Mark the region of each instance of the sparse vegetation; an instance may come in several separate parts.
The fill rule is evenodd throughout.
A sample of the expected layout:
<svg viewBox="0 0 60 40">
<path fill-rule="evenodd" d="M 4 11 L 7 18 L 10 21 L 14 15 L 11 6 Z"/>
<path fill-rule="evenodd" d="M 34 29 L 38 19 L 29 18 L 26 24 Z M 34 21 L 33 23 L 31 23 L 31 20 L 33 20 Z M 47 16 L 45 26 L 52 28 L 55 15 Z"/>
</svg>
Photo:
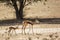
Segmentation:
<svg viewBox="0 0 60 40">
<path fill-rule="evenodd" d="M 50 37 L 51 39 L 53 35 L 52 34 L 48 36 Z"/>
<path fill-rule="evenodd" d="M 11 38 L 9 37 L 8 37 L 4 40 L 9 40 Z"/>
<path fill-rule="evenodd" d="M 29 37 L 29 40 L 31 40 L 31 37 Z"/>
<path fill-rule="evenodd" d="M 44 38 L 41 40 L 48 40 L 50 39 Z"/>
</svg>

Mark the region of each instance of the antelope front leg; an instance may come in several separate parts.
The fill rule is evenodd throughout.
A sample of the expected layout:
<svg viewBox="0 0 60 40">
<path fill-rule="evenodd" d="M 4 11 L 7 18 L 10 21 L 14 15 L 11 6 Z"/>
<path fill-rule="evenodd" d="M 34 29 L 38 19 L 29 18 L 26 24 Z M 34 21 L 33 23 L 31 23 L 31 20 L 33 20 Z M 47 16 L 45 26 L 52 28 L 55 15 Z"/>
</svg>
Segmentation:
<svg viewBox="0 0 60 40">
<path fill-rule="evenodd" d="M 23 26 L 22 28 L 22 34 L 27 34 L 25 32 L 25 28 Z"/>
<path fill-rule="evenodd" d="M 24 30 L 22 26 L 22 33 L 23 35 L 23 30 Z"/>
<path fill-rule="evenodd" d="M 8 30 L 8 35 L 11 36 L 10 31 L 11 33 L 11 29 Z"/>
<path fill-rule="evenodd" d="M 32 32 L 34 36 L 33 28 L 33 24 L 32 26 Z"/>
<path fill-rule="evenodd" d="M 16 31 L 16 30 L 14 30 L 14 31 L 17 36 Z"/>
<path fill-rule="evenodd" d="M 24 30 L 24 34 L 26 35 L 25 31 L 25 27 Z"/>
</svg>

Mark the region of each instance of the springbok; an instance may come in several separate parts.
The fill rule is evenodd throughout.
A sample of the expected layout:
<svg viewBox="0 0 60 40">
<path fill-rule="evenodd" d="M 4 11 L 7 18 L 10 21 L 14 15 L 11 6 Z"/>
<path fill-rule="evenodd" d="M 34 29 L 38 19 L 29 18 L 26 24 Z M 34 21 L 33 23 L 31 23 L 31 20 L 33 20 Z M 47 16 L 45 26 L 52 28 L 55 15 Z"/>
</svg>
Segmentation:
<svg viewBox="0 0 60 40">
<path fill-rule="evenodd" d="M 34 23 L 33 22 L 28 20 L 24 20 L 23 23 L 22 32 L 22 34 L 24 30 L 24 34 L 26 34 L 25 31 L 26 28 L 29 24 L 29 28 L 32 27 L 32 33 L 33 31 L 33 25 Z M 30 27 L 30 25 L 31 25 L 31 26 Z M 34 34 L 34 33 L 33 32 L 33 34 Z"/>
<path fill-rule="evenodd" d="M 16 27 L 9 27 L 8 30 L 9 28 L 8 33 L 10 33 L 13 29 L 15 32 L 16 35 L 16 32 L 15 30 L 17 29 L 20 29 L 18 26 Z"/>
</svg>

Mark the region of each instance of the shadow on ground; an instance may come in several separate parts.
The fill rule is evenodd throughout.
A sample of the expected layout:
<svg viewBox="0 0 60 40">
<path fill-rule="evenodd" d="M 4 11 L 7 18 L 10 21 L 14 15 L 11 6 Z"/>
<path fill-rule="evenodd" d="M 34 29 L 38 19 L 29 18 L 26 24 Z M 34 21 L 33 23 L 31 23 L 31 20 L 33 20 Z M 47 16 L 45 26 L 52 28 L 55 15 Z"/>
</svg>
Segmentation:
<svg viewBox="0 0 60 40">
<path fill-rule="evenodd" d="M 40 22 L 38 23 L 45 24 L 60 24 L 60 18 L 47 18 L 41 19 L 37 18 L 33 19 L 27 18 L 28 19 L 24 18 L 26 19 L 20 20 L 13 19 L 11 20 L 0 20 L 0 26 L 5 25 L 13 25 L 18 24 L 16 23 L 22 24 L 22 21 L 24 20 L 30 20 L 34 22 L 36 21 L 34 20 L 38 20 Z"/>
<path fill-rule="evenodd" d="M 15 25 L 18 23 L 21 24 L 23 22 L 20 20 L 13 19 L 11 20 L 4 20 L 0 21 L 0 26 L 4 25 L 3 26 Z"/>
</svg>

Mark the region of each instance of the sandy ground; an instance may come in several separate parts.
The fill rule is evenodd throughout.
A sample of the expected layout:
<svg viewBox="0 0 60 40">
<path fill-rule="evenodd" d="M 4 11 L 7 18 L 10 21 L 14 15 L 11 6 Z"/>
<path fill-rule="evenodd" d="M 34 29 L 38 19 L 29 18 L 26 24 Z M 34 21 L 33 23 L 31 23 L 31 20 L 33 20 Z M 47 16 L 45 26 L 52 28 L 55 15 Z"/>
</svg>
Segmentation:
<svg viewBox="0 0 60 40">
<path fill-rule="evenodd" d="M 8 35 L 8 33 L 0 34 L 0 40 L 60 40 L 60 33 L 54 33 L 50 32 L 52 33 L 40 34 L 33 34 L 35 35 L 31 34 L 27 34 L 25 35 L 23 34 L 24 35 L 20 34 L 12 34 Z"/>
<path fill-rule="evenodd" d="M 36 26 L 33 28 L 34 34 L 32 33 L 32 29 L 30 27 L 31 30 L 29 32 L 29 27 L 27 27 L 25 31 L 26 31 L 26 35 L 24 34 L 22 34 L 22 28 L 21 30 L 22 25 L 19 25 L 19 28 L 21 29 L 17 29 L 14 31 L 13 29 L 9 34 L 7 28 L 11 27 L 9 26 L 4 27 L 6 26 L 2 27 L 0 27 L 0 40 L 60 40 L 60 28 L 58 27 L 57 29 L 56 27 L 54 28 L 50 27 L 52 28 L 42 28 L 38 26 Z M 16 25 L 14 26 L 12 27 L 14 27 L 18 26 Z M 46 23 L 44 26 L 47 25 Z M 55 26 L 56 26 L 56 25 L 55 24 Z"/>
<path fill-rule="evenodd" d="M 5 34 L 6 35 L 1 35 L 0 33 L 0 40 L 60 40 L 60 35 L 56 33 L 52 33 L 54 34 L 44 35 L 44 34 L 32 35 L 21 35 L 21 34 L 9 36 Z"/>
</svg>

